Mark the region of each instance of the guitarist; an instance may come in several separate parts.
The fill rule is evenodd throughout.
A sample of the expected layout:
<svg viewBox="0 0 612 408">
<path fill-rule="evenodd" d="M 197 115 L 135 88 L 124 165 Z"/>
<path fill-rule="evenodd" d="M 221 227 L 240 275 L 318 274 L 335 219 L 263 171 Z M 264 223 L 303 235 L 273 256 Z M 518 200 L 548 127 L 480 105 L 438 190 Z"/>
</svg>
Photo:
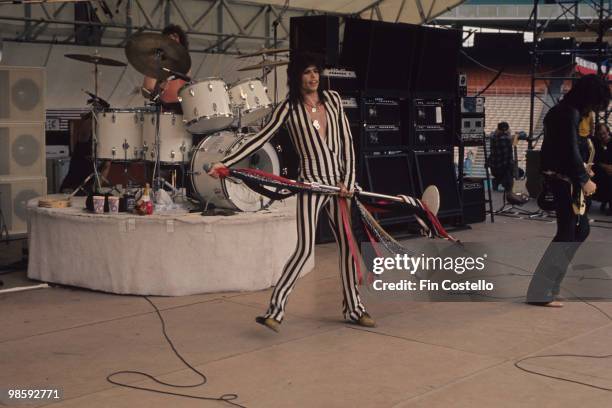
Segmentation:
<svg viewBox="0 0 612 408">
<path fill-rule="evenodd" d="M 605 81 L 597 75 L 587 75 L 578 80 L 564 98 L 547 113 L 544 119 L 544 139 L 541 150 L 541 169 L 554 196 L 557 221 L 557 232 L 536 268 L 527 293 L 527 303 L 540 306 L 559 307 L 564 306 L 556 299 L 560 292 L 560 287 L 570 262 L 580 245 L 590 235 L 588 216 L 584 206 L 584 197 L 589 197 L 596 191 L 596 185 L 590 178 L 579 150 L 578 132 L 581 119 L 591 111 L 602 111 L 608 106 L 610 99 L 610 89 Z"/>
</svg>

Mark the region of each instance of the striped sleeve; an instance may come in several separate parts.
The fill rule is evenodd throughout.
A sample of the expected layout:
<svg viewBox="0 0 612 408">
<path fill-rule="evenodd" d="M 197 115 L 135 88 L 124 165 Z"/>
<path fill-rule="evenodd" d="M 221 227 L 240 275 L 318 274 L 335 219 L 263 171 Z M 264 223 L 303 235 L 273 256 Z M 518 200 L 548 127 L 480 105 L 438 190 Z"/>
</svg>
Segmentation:
<svg viewBox="0 0 612 408">
<path fill-rule="evenodd" d="M 352 136 L 348 119 L 345 114 L 340 95 L 336 91 L 331 91 L 338 105 L 341 139 L 343 144 L 342 148 L 344 163 L 344 174 L 342 175 L 343 183 L 349 191 L 353 190 L 355 186 L 355 156 Z"/>
<path fill-rule="evenodd" d="M 287 98 L 275 108 L 270 119 L 263 128 L 246 143 L 241 146 L 238 150 L 234 151 L 223 159 L 221 163 L 228 167 L 230 167 L 253 154 L 263 147 L 266 142 L 271 139 L 278 129 L 283 125 L 287 118 L 289 113 L 289 102 Z"/>
</svg>

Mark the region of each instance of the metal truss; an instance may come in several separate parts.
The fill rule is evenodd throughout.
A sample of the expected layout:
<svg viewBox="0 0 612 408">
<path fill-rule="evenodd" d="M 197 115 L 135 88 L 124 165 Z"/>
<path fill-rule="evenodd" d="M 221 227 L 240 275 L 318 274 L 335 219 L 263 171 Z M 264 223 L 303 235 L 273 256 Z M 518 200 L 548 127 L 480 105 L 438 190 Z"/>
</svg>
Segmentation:
<svg viewBox="0 0 612 408">
<path fill-rule="evenodd" d="M 170 23 L 182 25 L 189 37 L 192 52 L 209 53 L 240 54 L 250 50 L 288 45 L 289 35 L 289 17 L 315 15 L 317 11 L 292 7 L 253 3 L 242 0 L 131 0 L 82 1 L 40 0 L 36 3 L 25 0 L 16 5 L 14 0 L 7 2 L 0 0 L 0 31 L 4 41 L 36 43 L 80 45 L 75 39 L 75 27 L 85 27 L 100 35 L 99 43 L 87 44 L 102 47 L 123 47 L 130 35 L 142 31 L 159 32 Z M 75 20 L 75 4 L 85 3 L 91 12 L 88 20 Z M 278 26 L 277 39 L 275 44 L 273 26 Z"/>
<path fill-rule="evenodd" d="M 597 18 L 586 20 L 579 15 L 579 4 L 584 7 L 585 3 L 575 0 L 558 3 L 562 10 L 561 14 L 556 18 L 543 21 L 538 18 L 539 0 L 534 0 L 534 5 L 528 24 L 532 29 L 533 33 L 531 82 L 530 125 L 528 148 L 532 149 L 532 140 L 538 138 L 543 135 L 534 135 L 535 123 L 535 98 L 541 99 L 543 103 L 547 104 L 540 95 L 536 95 L 536 81 L 547 81 L 549 85 L 551 80 L 576 80 L 573 70 L 569 76 L 555 76 L 550 74 L 538 75 L 542 56 L 552 53 L 566 55 L 570 58 L 568 66 L 574 66 L 576 56 L 590 57 L 595 60 L 598 68 L 598 75 L 608 74 L 602 71 L 602 63 L 609 60 L 612 54 L 609 44 L 611 31 L 610 18 L 612 8 L 610 0 L 587 0 L 586 5 L 594 10 Z M 547 38 L 571 38 L 573 46 L 563 50 L 556 49 L 550 50 L 540 47 L 540 40 Z M 594 43 L 594 47 L 587 49 L 576 48 L 576 42 L 588 41 Z M 548 31 L 550 27 L 559 26 L 562 21 L 566 27 L 570 27 L 572 31 Z M 558 103 L 553 94 L 548 88 L 548 93 L 551 97 L 553 103 Z M 609 110 L 603 114 L 606 119 L 609 115 Z"/>
</svg>

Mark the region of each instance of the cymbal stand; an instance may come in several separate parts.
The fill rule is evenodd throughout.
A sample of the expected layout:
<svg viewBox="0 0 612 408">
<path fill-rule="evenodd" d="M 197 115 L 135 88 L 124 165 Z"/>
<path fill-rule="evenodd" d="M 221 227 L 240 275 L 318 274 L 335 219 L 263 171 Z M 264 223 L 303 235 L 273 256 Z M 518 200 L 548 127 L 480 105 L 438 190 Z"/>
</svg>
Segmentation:
<svg viewBox="0 0 612 408">
<path fill-rule="evenodd" d="M 154 97 L 153 98 L 156 122 L 155 123 L 155 140 L 154 144 L 155 154 L 155 161 L 152 180 L 153 191 L 156 192 L 164 186 L 162 177 L 161 179 L 160 144 L 160 128 L 161 106 L 160 80 L 158 79 L 153 93 Z M 161 62 L 162 54 L 162 49 L 156 49 L 155 58 L 158 68 L 158 72 L 162 72 L 162 66 Z"/>
<path fill-rule="evenodd" d="M 91 111 L 92 117 L 92 139 L 91 143 L 92 155 L 93 172 L 87 177 L 81 185 L 76 188 L 73 192 L 74 193 L 83 188 L 89 181 L 94 176 L 94 183 L 93 192 L 101 192 L 101 186 L 100 175 L 98 171 L 97 164 L 97 145 L 98 141 L 97 134 L 97 118 L 96 111 L 93 107 Z"/>
</svg>

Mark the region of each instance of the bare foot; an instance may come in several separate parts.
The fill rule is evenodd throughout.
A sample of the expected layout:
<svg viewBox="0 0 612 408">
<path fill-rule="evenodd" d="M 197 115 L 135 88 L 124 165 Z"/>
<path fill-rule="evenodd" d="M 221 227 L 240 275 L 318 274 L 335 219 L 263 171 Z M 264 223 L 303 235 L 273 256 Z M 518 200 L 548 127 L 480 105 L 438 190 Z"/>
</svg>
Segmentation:
<svg viewBox="0 0 612 408">
<path fill-rule="evenodd" d="M 552 307 L 559 308 L 564 306 L 562 302 L 554 300 L 553 301 L 547 302 L 527 302 L 528 304 L 538 306 L 548 307 Z"/>
</svg>

